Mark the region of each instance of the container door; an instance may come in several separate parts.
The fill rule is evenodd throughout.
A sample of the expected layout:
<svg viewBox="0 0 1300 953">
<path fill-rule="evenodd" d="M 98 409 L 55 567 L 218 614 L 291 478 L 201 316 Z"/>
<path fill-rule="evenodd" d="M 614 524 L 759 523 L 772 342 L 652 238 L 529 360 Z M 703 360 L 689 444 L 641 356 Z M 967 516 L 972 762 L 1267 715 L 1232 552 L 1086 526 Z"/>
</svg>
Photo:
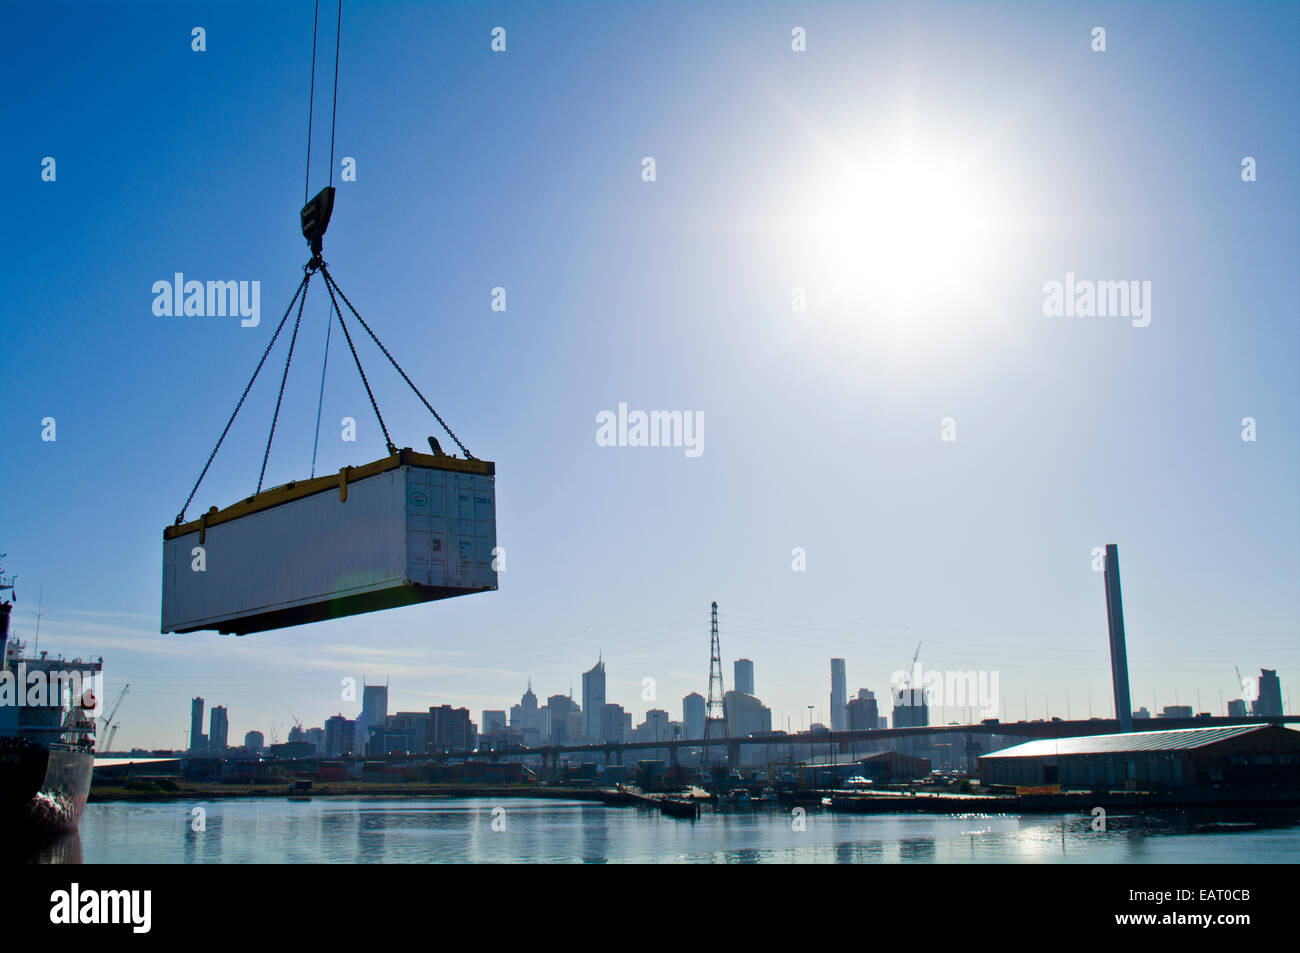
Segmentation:
<svg viewBox="0 0 1300 953">
<path fill-rule="evenodd" d="M 446 529 L 446 474 L 440 471 L 425 471 L 430 499 L 428 552 L 429 556 L 429 583 L 433 585 L 444 585 L 446 581 L 447 550 L 448 544 Z"/>
<path fill-rule="evenodd" d="M 455 474 L 454 478 L 456 487 L 455 499 L 456 511 L 456 566 L 454 571 L 457 585 L 473 588 L 475 581 L 474 476 L 466 474 Z"/>
<path fill-rule="evenodd" d="M 491 477 L 480 476 L 474 479 L 475 586 L 496 588 L 497 580 L 494 564 L 495 556 L 493 552 L 496 546 L 494 482 Z"/>
<path fill-rule="evenodd" d="M 443 585 L 445 560 L 445 505 L 439 472 L 412 467 L 407 474 L 407 531 L 408 581 L 424 585 Z"/>
</svg>

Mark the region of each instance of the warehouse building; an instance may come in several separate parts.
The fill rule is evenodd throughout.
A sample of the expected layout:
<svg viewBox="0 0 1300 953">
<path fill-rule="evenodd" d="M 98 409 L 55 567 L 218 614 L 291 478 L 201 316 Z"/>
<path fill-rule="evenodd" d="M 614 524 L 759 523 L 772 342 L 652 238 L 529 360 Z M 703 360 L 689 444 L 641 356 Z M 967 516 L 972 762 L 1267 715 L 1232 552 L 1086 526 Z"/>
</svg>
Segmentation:
<svg viewBox="0 0 1300 953">
<path fill-rule="evenodd" d="M 981 783 L 1023 786 L 1060 785 L 1064 788 L 1124 787 L 1129 782 L 1165 789 L 1197 787 L 1264 785 L 1300 786 L 1300 732 L 1272 724 L 1125 733 L 1084 737 L 1037 740 L 984 755 L 979 759 Z"/>
<path fill-rule="evenodd" d="M 930 777 L 931 760 L 892 750 L 885 750 L 857 757 L 851 760 L 827 764 L 807 764 L 803 770 L 806 781 L 812 786 L 825 788 L 841 786 L 850 777 L 861 777 L 875 784 L 902 783 Z"/>
</svg>

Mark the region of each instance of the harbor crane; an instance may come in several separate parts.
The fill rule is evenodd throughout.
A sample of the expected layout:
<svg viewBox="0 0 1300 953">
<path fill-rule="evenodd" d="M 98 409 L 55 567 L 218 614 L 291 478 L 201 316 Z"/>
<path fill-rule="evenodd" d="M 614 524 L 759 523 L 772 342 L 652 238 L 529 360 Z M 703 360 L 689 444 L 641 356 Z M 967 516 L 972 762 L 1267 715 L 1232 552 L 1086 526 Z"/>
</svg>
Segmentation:
<svg viewBox="0 0 1300 953">
<path fill-rule="evenodd" d="M 126 683 L 110 713 L 106 717 L 101 715 L 101 730 L 107 730 L 107 735 L 104 750 L 111 751 L 113 742 L 120 723 L 115 723 L 114 720 L 120 707 L 130 688 L 130 684 Z"/>
</svg>

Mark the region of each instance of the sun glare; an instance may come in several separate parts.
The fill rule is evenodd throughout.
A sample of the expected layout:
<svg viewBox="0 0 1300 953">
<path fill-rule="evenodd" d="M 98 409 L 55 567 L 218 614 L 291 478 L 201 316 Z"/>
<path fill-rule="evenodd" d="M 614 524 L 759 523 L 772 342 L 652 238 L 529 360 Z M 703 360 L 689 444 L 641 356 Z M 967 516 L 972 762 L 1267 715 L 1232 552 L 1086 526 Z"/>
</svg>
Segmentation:
<svg viewBox="0 0 1300 953">
<path fill-rule="evenodd" d="M 857 308 L 872 305 L 919 320 L 933 310 L 959 307 L 961 294 L 976 280 L 990 250 L 990 210 L 978 184 L 948 158 L 908 152 L 887 161 L 869 164 L 829 184 L 804 232 L 813 265 L 825 287 L 829 304 Z"/>
</svg>

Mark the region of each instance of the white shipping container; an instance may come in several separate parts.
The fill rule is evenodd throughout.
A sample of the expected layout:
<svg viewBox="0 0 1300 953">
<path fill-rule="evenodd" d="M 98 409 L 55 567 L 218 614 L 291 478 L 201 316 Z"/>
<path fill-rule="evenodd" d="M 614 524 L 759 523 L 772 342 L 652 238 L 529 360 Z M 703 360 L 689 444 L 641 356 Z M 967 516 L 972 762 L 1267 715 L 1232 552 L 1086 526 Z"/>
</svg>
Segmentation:
<svg viewBox="0 0 1300 953">
<path fill-rule="evenodd" d="M 496 589 L 494 465 L 489 462 L 440 457 L 403 450 L 390 457 L 331 476 L 276 488 L 219 511 L 215 507 L 199 520 L 164 530 L 161 631 L 181 633 L 207 629 L 242 634 Z"/>
</svg>

